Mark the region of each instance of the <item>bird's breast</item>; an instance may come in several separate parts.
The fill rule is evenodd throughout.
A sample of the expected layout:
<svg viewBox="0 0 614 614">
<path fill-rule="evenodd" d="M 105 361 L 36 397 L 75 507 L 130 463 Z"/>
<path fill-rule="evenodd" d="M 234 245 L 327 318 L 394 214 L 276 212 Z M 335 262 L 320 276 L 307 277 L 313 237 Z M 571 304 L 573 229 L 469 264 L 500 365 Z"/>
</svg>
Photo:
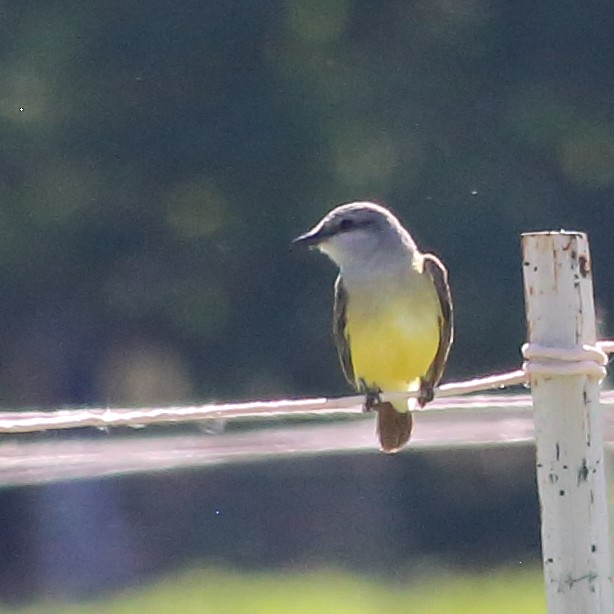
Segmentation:
<svg viewBox="0 0 614 614">
<path fill-rule="evenodd" d="M 357 378 L 364 379 L 367 385 L 385 390 L 407 390 L 417 378 L 425 375 L 434 359 L 439 343 L 439 326 L 440 308 L 435 291 L 429 279 L 421 275 L 409 280 L 399 280 L 395 283 L 383 283 L 349 289 L 347 323 L 353 367 Z"/>
</svg>

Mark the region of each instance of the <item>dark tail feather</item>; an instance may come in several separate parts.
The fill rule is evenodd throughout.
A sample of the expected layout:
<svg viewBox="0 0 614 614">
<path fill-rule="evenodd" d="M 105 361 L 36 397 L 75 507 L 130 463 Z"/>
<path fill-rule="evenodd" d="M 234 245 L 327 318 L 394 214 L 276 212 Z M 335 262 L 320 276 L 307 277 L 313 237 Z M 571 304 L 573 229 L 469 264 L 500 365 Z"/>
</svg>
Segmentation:
<svg viewBox="0 0 614 614">
<path fill-rule="evenodd" d="M 409 440 L 412 428 L 412 415 L 410 411 L 399 413 L 389 402 L 383 402 L 374 407 L 378 413 L 377 422 L 377 430 L 379 437 L 382 451 L 389 453 L 395 453 Z"/>
</svg>

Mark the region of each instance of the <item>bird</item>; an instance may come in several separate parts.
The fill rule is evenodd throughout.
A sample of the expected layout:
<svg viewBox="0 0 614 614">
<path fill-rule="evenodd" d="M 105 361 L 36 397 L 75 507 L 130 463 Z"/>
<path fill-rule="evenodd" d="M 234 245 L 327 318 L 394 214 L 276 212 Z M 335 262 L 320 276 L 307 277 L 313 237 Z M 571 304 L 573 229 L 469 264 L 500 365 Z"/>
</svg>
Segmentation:
<svg viewBox="0 0 614 614">
<path fill-rule="evenodd" d="M 382 452 L 394 453 L 401 449 L 410 438 L 412 427 L 412 410 L 417 405 L 420 409 L 434 398 L 434 390 L 442 376 L 453 340 L 453 306 L 446 267 L 434 254 L 420 252 L 411 235 L 388 208 L 372 202 L 352 202 L 335 207 L 307 232 L 294 239 L 293 243 L 317 249 L 326 255 L 337 265 L 339 272 L 334 285 L 333 334 L 343 373 L 358 392 L 365 395 L 365 409 L 377 411 L 377 431 Z M 381 393 L 415 391 L 418 397 L 409 401 L 381 401 Z"/>
</svg>

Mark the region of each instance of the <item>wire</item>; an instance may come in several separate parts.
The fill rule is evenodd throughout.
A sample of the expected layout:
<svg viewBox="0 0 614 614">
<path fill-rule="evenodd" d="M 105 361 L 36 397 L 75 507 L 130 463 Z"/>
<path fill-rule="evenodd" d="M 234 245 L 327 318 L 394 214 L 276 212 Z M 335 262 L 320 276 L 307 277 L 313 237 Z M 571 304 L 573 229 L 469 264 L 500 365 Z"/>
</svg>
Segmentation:
<svg viewBox="0 0 614 614">
<path fill-rule="evenodd" d="M 7 412 L 0 412 L 0 433 L 22 433 L 88 427 L 103 429 L 122 426 L 138 428 L 148 425 L 223 420 L 227 419 L 326 416 L 364 413 L 364 395 L 353 395 L 339 398 L 289 399 L 272 401 L 141 408 L 94 408 Z M 596 345 L 570 349 L 550 348 L 527 344 L 522 347 L 526 360 L 522 369 L 510 372 L 441 385 L 437 390 L 437 399 L 422 411 L 496 406 L 501 398 L 494 395 L 483 395 L 462 399 L 461 395 L 519 385 L 527 385 L 531 375 L 583 375 L 602 378 L 605 374 L 606 353 L 614 353 L 614 341 L 600 341 Z M 530 395 L 503 396 L 505 406 L 509 407 L 512 401 L 519 407 L 527 407 L 531 405 Z M 415 398 L 416 392 L 382 393 L 382 400 L 391 401 Z M 603 393 L 601 402 L 614 405 L 614 394 Z"/>
</svg>

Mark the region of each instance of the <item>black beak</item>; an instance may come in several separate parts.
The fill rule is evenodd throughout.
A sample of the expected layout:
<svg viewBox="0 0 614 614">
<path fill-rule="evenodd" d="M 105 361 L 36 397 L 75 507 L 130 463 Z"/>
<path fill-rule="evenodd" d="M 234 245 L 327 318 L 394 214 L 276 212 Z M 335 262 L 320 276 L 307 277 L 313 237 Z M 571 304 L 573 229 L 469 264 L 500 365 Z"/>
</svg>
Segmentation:
<svg viewBox="0 0 614 614">
<path fill-rule="evenodd" d="M 319 228 L 317 227 L 295 238 L 292 242 L 292 244 L 299 245 L 303 245 L 311 248 L 317 246 L 324 238 L 321 233 Z"/>
</svg>

